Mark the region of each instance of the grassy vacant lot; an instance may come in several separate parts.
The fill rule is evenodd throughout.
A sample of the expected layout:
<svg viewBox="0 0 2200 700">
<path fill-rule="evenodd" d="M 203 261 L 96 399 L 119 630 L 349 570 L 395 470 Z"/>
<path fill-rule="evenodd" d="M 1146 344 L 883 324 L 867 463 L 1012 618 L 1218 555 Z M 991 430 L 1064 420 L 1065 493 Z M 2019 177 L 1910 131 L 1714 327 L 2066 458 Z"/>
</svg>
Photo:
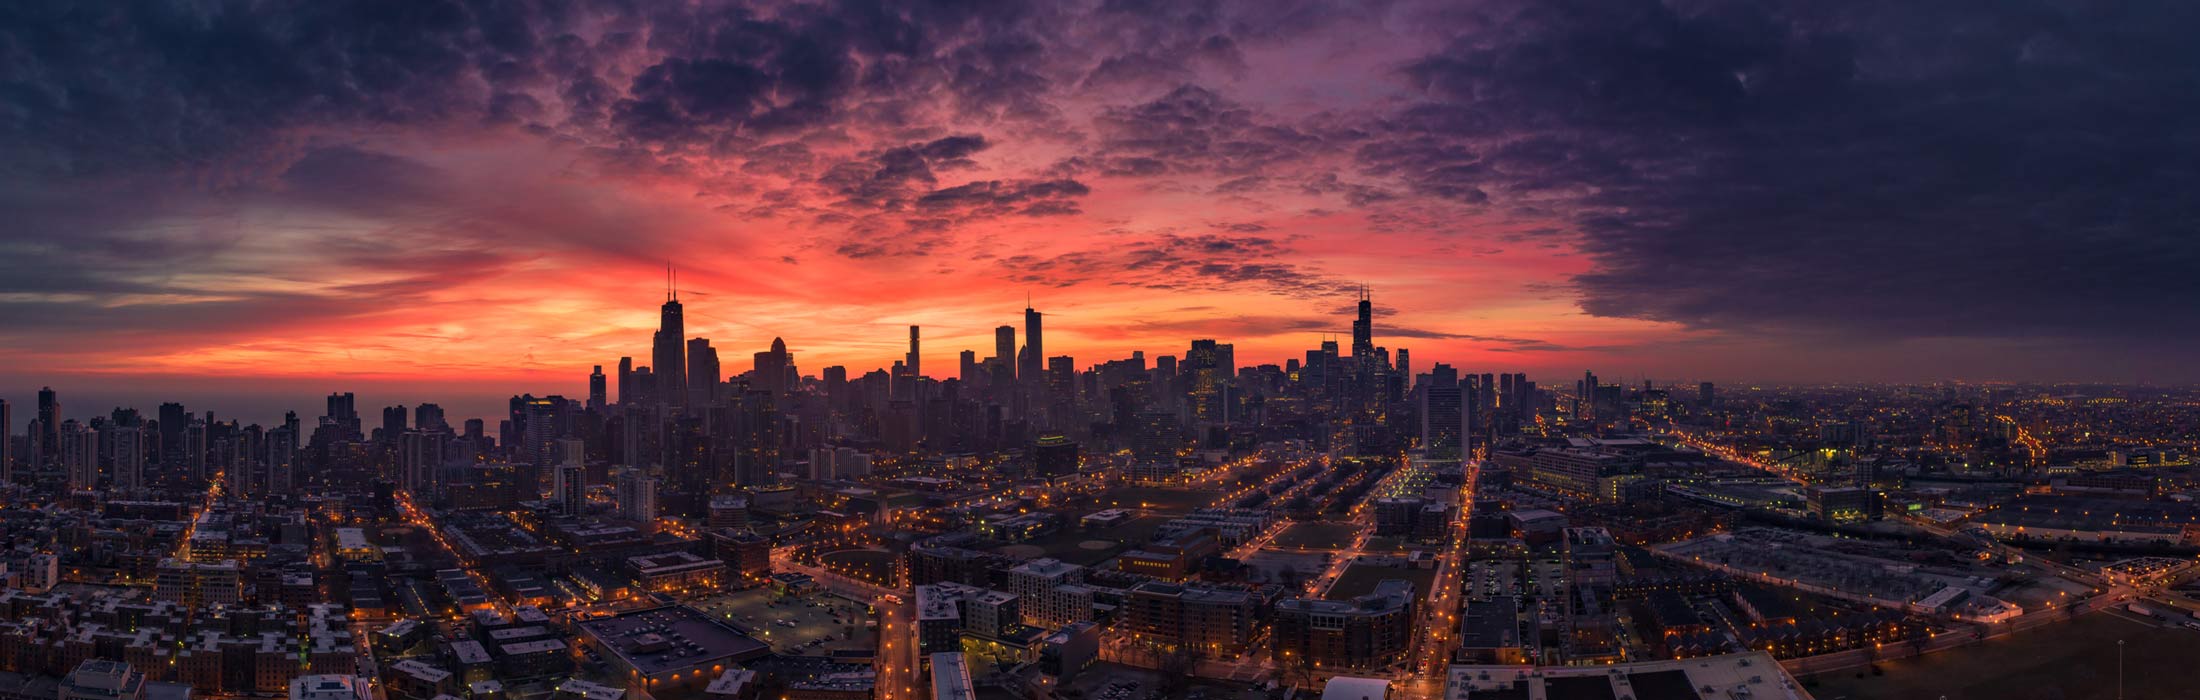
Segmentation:
<svg viewBox="0 0 2200 700">
<path fill-rule="evenodd" d="M 1131 547 L 1148 541 L 1159 528 L 1172 518 L 1164 516 L 1150 515 L 1138 517 L 1118 527 L 1101 529 L 1088 529 L 1072 526 L 1054 534 L 1028 543 L 1044 550 L 1046 556 L 1074 564 L 1092 566 L 1111 558 Z M 1109 541 L 1112 546 L 1102 549 L 1089 549 L 1083 546 L 1086 541 Z"/>
<path fill-rule="evenodd" d="M 1351 545 L 1358 528 L 1348 523 L 1313 521 L 1297 523 L 1280 533 L 1271 542 L 1271 547 L 1282 550 L 1313 549 L 1331 550 L 1340 549 Z"/>
<path fill-rule="evenodd" d="M 1435 576 L 1435 569 L 1415 569 L 1352 565 L 1346 569 L 1335 584 L 1324 597 L 1329 600 L 1346 600 L 1372 592 L 1378 583 L 1387 579 L 1404 579 L 1413 583 L 1417 599 L 1425 599 Z"/>
<path fill-rule="evenodd" d="M 2191 670 L 2200 657 L 2200 633 L 2188 629 L 2156 627 L 2104 612 L 1994 640 L 1919 657 L 1881 663 L 1882 677 L 1861 669 L 1804 678 L 1805 687 L 1819 700 L 1907 699 L 1998 700 L 2019 698 L 2049 700 L 2109 700 L 2116 697 L 2117 640 L 2123 640 L 2125 698 L 2193 697 Z"/>
<path fill-rule="evenodd" d="M 1432 550 L 1436 547 L 1406 540 L 1398 537 L 1371 537 L 1364 547 L 1365 551 L 1372 553 L 1404 553 L 1415 550 Z"/>
</svg>

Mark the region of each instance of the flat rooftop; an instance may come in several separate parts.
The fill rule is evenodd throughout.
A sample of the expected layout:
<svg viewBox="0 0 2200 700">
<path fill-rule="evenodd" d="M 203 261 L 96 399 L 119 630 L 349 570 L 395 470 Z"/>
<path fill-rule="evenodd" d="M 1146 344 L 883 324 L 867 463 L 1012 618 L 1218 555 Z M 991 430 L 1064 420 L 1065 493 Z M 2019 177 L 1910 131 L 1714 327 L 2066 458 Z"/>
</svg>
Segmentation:
<svg viewBox="0 0 2200 700">
<path fill-rule="evenodd" d="M 577 625 L 587 634 L 634 669 L 646 675 L 710 665 L 724 659 L 742 661 L 769 654 L 770 646 L 719 623 L 698 611 L 684 607 L 664 607 L 581 622 Z"/>
<path fill-rule="evenodd" d="M 1583 667 L 1480 666 L 1454 665 L 1447 672 L 1443 700 L 1495 700 L 1501 698 L 1539 700 L 1609 700 L 1628 697 L 1634 700 L 1729 700 L 1737 697 L 1758 700 L 1808 700 L 1812 697 L 1765 652 L 1748 652 L 1719 656 Z"/>
</svg>

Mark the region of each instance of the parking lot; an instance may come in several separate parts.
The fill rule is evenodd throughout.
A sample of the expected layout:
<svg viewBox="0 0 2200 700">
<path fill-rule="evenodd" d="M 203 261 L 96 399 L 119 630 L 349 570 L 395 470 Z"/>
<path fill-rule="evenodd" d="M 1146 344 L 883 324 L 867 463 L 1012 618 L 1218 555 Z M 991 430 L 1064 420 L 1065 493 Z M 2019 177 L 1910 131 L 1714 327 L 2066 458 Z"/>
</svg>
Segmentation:
<svg viewBox="0 0 2200 700">
<path fill-rule="evenodd" d="M 704 598 L 693 604 L 698 610 L 770 644 L 777 653 L 796 655 L 824 655 L 835 649 L 873 649 L 876 643 L 875 630 L 866 629 L 867 606 L 823 593 L 785 599 L 766 587 Z"/>
</svg>

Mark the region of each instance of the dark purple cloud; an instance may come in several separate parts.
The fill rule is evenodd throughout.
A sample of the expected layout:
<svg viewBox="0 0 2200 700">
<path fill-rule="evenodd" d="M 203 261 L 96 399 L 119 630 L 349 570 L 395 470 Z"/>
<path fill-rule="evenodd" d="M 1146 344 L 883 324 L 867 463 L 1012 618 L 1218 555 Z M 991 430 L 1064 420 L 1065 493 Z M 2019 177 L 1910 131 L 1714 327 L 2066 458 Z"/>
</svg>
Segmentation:
<svg viewBox="0 0 2200 700">
<path fill-rule="evenodd" d="M 1490 3 L 1459 11 L 1472 32 L 1403 69 L 1427 99 L 1388 117 L 1358 155 L 1367 174 L 1398 178 L 1415 192 L 1465 202 L 1543 206 L 1560 199 L 1597 268 L 1574 279 L 1587 312 L 1716 328 L 1800 329 L 1876 337 L 2190 337 L 2200 325 L 2200 238 L 2187 233 L 2200 213 L 2200 128 L 2190 115 L 2200 108 L 2200 12 L 2187 3 L 1914 2 L 1537 2 Z"/>
</svg>

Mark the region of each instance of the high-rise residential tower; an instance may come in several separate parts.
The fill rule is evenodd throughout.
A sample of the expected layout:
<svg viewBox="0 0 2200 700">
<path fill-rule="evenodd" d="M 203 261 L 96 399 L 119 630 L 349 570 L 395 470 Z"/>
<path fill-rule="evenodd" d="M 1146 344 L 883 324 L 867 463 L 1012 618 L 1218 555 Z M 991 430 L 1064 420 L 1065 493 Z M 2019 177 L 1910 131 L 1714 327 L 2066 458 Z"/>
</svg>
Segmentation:
<svg viewBox="0 0 2200 700">
<path fill-rule="evenodd" d="M 61 409 L 56 392 L 49 387 L 42 387 L 38 394 L 37 407 L 37 416 L 40 434 L 35 442 L 40 446 L 40 454 L 36 457 L 44 465 L 56 465 L 62 461 L 62 446 Z"/>
</svg>

